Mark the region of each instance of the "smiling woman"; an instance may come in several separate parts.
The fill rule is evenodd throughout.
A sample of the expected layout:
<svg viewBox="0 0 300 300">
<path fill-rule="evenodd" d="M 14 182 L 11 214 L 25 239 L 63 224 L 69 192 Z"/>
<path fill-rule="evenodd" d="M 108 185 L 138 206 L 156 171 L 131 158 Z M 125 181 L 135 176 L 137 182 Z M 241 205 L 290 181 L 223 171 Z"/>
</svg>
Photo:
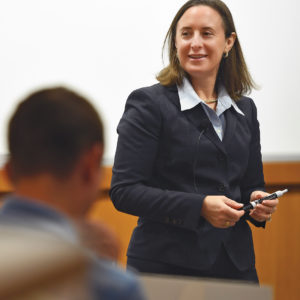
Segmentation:
<svg viewBox="0 0 300 300">
<path fill-rule="evenodd" d="M 234 43 L 236 35 L 235 32 L 231 32 L 228 38 L 225 36 L 224 27 L 222 19 L 218 12 L 210 7 L 202 5 L 192 7 L 185 12 L 178 22 L 176 32 L 175 47 L 176 45 L 178 59 L 181 66 L 190 76 L 192 84 L 195 90 L 198 89 L 200 94 L 202 91 L 201 86 L 211 86 L 208 81 L 212 81 L 214 85 L 218 72 L 220 63 L 223 55 L 227 56 Z M 215 99 L 217 95 L 214 90 L 211 98 Z M 203 99 L 206 95 L 198 94 Z"/>
<path fill-rule="evenodd" d="M 179 10 L 172 23 L 165 39 L 165 46 L 168 41 L 170 64 L 160 72 L 157 78 L 162 85 L 182 84 L 183 78 L 188 74 L 193 74 L 193 65 L 195 68 L 196 76 L 191 76 L 192 80 L 196 77 L 201 76 L 206 80 L 210 77 L 213 82 L 218 81 L 223 83 L 232 99 L 236 100 L 240 98 L 243 94 L 247 94 L 255 85 L 248 71 L 237 35 L 234 23 L 230 12 L 225 4 L 215 4 L 219 1 L 201 1 L 200 5 L 197 1 L 189 1 Z M 208 72 L 197 72 L 200 66 L 203 68 L 208 68 Z M 191 69 L 186 70 L 190 66 Z"/>
<path fill-rule="evenodd" d="M 127 264 L 142 272 L 247 280 L 258 282 L 256 271 L 251 230 L 246 220 L 259 227 L 264 227 L 266 221 L 275 210 L 278 200 L 262 204 L 247 214 L 239 210 L 244 204 L 265 195 L 260 146 L 260 131 L 253 100 L 244 96 L 254 85 L 245 63 L 230 11 L 221 0 L 190 0 L 181 7 L 172 22 L 165 41 L 169 47 L 169 65 L 158 74 L 159 84 L 135 90 L 128 98 L 123 116 L 118 126 L 119 136 L 113 171 L 110 197 L 118 210 L 140 217 L 132 235 L 127 254 Z"/>
</svg>

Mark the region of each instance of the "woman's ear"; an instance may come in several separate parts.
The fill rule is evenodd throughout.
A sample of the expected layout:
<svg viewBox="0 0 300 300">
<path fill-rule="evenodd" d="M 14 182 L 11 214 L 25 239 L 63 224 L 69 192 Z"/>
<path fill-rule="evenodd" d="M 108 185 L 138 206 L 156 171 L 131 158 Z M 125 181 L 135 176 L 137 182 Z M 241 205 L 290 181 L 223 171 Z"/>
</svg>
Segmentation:
<svg viewBox="0 0 300 300">
<path fill-rule="evenodd" d="M 225 47 L 224 52 L 229 52 L 232 48 L 235 42 L 237 36 L 235 32 L 232 32 L 230 36 L 227 38 L 226 39 L 226 43 Z"/>
</svg>

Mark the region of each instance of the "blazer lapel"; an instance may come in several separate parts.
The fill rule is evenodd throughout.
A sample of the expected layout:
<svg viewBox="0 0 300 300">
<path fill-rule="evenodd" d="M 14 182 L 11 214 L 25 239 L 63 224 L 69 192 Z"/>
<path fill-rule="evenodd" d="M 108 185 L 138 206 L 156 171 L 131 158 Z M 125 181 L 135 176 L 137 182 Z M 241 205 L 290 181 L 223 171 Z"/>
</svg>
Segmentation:
<svg viewBox="0 0 300 300">
<path fill-rule="evenodd" d="M 202 106 L 199 102 L 199 104 L 192 108 L 187 110 L 185 110 L 182 112 L 187 118 L 199 131 L 206 130 L 209 126 L 210 122 L 202 107 Z"/>
<path fill-rule="evenodd" d="M 229 144 L 232 138 L 235 133 L 236 127 L 237 115 L 236 117 L 237 112 L 235 112 L 233 107 L 229 108 L 231 109 L 228 109 L 224 112 L 226 121 L 226 126 L 224 135 L 223 140 L 224 145 L 225 143 L 225 147 Z"/>
<path fill-rule="evenodd" d="M 211 123 L 210 124 L 206 131 L 205 129 L 204 135 L 212 141 L 218 148 L 220 150 L 225 154 L 227 154 L 226 149 L 224 146 L 224 145 L 218 136 L 213 127 Z"/>
<path fill-rule="evenodd" d="M 222 142 L 219 138 L 215 131 L 204 110 L 201 103 L 199 103 L 199 104 L 191 109 L 187 110 L 183 112 L 184 114 L 191 123 L 201 132 L 223 152 L 226 154 L 226 151 Z"/>
<path fill-rule="evenodd" d="M 199 133 L 203 131 L 203 134 L 213 143 L 214 143 L 219 150 L 226 154 L 226 150 L 223 143 L 219 138 L 215 131 L 204 110 L 200 102 L 199 104 L 192 108 L 193 109 L 186 110 L 182 112 L 191 123 L 198 129 Z M 180 111 L 180 102 L 178 94 L 178 90 L 176 85 L 172 85 L 174 86 L 166 87 L 166 95 L 171 102 L 175 104 Z"/>
</svg>

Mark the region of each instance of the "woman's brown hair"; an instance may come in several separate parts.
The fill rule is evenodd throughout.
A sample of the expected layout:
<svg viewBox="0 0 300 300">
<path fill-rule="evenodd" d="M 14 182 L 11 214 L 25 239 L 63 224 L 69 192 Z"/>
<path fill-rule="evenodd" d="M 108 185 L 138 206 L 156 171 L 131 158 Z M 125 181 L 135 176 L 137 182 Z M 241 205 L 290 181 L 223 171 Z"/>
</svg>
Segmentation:
<svg viewBox="0 0 300 300">
<path fill-rule="evenodd" d="M 183 77 L 188 75 L 182 68 L 178 59 L 175 42 L 176 34 L 176 30 L 178 22 L 186 10 L 194 6 L 203 5 L 208 6 L 217 11 L 220 15 L 223 21 L 224 30 L 226 38 L 230 37 L 231 33 L 236 32 L 234 22 L 231 13 L 226 5 L 221 0 L 188 0 L 179 10 L 173 20 L 164 41 L 163 50 L 168 44 L 169 65 L 160 71 L 156 78 L 162 85 L 167 86 L 174 84 L 182 85 Z M 246 65 L 238 38 L 237 36 L 235 42 L 227 58 L 222 58 L 217 75 L 216 86 L 217 86 L 221 83 L 226 89 L 231 98 L 237 101 L 242 95 L 250 92 L 252 88 L 256 87 Z"/>
</svg>

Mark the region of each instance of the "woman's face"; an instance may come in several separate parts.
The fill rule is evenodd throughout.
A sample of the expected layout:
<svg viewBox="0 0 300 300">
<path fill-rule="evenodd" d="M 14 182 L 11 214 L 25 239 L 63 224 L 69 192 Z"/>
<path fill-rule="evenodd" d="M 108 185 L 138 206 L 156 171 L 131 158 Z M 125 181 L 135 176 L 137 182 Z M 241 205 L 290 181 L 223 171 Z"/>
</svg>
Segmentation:
<svg viewBox="0 0 300 300">
<path fill-rule="evenodd" d="M 229 51 L 233 45 L 235 38 L 235 32 L 229 38 L 225 38 L 225 35 L 222 18 L 217 11 L 208 6 L 200 5 L 198 6 L 194 6 L 185 11 L 185 12 L 179 20 L 177 24 L 175 44 L 177 49 L 177 54 L 181 67 L 190 75 L 192 79 L 214 76 L 216 77 L 221 59 L 224 53 Z"/>
</svg>

